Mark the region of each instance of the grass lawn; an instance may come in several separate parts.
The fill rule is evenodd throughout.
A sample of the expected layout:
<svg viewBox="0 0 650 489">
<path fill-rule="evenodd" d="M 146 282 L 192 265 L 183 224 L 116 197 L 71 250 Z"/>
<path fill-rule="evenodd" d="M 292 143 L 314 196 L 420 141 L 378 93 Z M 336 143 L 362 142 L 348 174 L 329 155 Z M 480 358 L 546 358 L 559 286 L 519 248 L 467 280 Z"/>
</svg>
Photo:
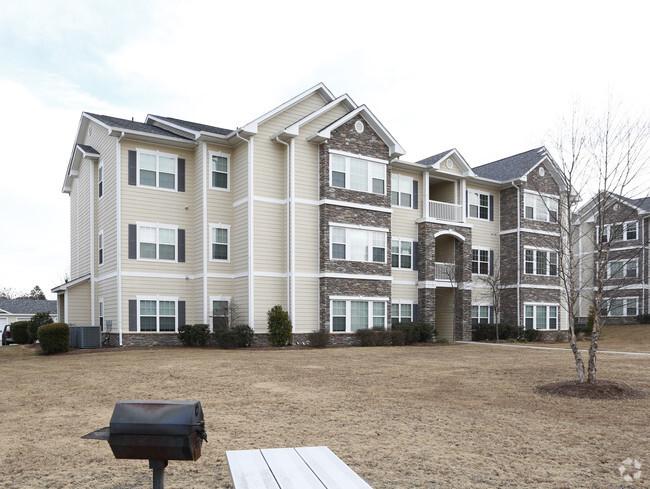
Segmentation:
<svg viewBox="0 0 650 489">
<path fill-rule="evenodd" d="M 374 488 L 618 488 L 625 485 L 617 469 L 628 456 L 643 463 L 643 479 L 630 487 L 642 487 L 650 481 L 650 357 L 605 354 L 598 357 L 599 378 L 626 382 L 649 395 L 645 400 L 605 401 L 558 398 L 536 394 L 535 387 L 543 383 L 574 379 L 571 352 L 491 347 L 477 344 L 401 347 L 268 350 L 165 349 L 121 351 L 40 357 L 23 347 L 0 347 L 0 488 L 151 488 L 151 472 L 146 461 L 115 460 L 107 442 L 80 439 L 82 435 L 108 424 L 115 402 L 126 399 L 180 399 L 201 401 L 205 414 L 209 443 L 203 446 L 203 457 L 195 463 L 171 461 L 166 471 L 166 488 L 232 488 L 224 450 L 275 447 L 327 445 Z"/>
</svg>

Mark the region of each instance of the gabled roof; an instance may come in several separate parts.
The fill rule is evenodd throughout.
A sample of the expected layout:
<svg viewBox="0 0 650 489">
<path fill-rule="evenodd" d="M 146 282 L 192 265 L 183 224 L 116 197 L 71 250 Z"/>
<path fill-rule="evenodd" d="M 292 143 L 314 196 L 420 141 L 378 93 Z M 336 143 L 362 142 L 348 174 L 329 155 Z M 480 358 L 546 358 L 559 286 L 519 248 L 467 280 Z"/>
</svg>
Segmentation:
<svg viewBox="0 0 650 489">
<path fill-rule="evenodd" d="M 439 170 L 441 169 L 440 164 L 449 157 L 453 157 L 456 161 L 458 165 L 466 176 L 475 176 L 475 175 L 472 169 L 457 149 L 454 148 L 437 154 L 416 162 L 416 163 Z"/>
<path fill-rule="evenodd" d="M 188 121 L 170 117 L 154 115 L 148 115 L 145 122 L 151 125 L 155 125 L 155 122 L 159 122 L 166 123 L 179 128 L 184 129 L 190 133 L 194 133 L 194 137 L 197 138 L 202 133 L 207 133 L 222 136 L 226 136 L 232 134 L 233 130 L 205 124 Z"/>
<path fill-rule="evenodd" d="M 95 114 L 87 112 L 83 113 L 109 129 L 131 131 L 169 137 L 188 139 L 154 125 L 103 115 Z"/>
<path fill-rule="evenodd" d="M 613 192 L 600 192 L 592 197 L 583 205 L 578 209 L 577 213 L 578 219 L 583 219 L 590 215 L 592 215 L 598 207 L 598 203 L 606 199 L 606 207 L 620 203 L 628 206 L 634 209 L 638 214 L 643 215 L 650 213 L 650 197 L 638 198 L 628 198 Z"/>
<path fill-rule="evenodd" d="M 44 300 L 22 299 L 0 299 L 0 314 L 2 312 L 13 315 L 32 315 L 41 312 L 53 314 L 57 313 L 57 300 Z"/>
<path fill-rule="evenodd" d="M 444 157 L 456 149 L 450 149 L 437 154 L 418 161 L 416 163 L 429 166 L 441 161 Z"/>
<path fill-rule="evenodd" d="M 473 168 L 476 175 L 480 177 L 503 182 L 522 178 L 532 169 L 544 159 L 548 158 L 552 161 L 545 147 L 542 146 L 522 153 L 505 158 Z"/>
</svg>

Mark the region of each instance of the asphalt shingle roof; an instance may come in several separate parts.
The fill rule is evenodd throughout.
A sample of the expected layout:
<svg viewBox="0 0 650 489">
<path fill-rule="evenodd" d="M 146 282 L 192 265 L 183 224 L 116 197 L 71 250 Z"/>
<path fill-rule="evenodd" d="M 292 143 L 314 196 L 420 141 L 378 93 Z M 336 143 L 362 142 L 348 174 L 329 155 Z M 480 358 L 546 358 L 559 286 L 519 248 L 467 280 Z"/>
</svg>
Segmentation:
<svg viewBox="0 0 650 489">
<path fill-rule="evenodd" d="M 232 130 L 204 124 L 168 117 L 155 115 L 151 116 L 172 123 L 193 131 L 199 131 L 222 135 L 227 135 L 233 132 Z"/>
<path fill-rule="evenodd" d="M 454 150 L 450 149 L 443 152 L 437 154 L 418 161 L 416 163 L 421 164 L 429 166 L 434 164 L 439 161 L 442 157 Z"/>
<path fill-rule="evenodd" d="M 90 116 L 112 127 L 119 129 L 123 129 L 171 137 L 182 139 L 189 139 L 158 127 L 156 126 L 134 121 L 117 118 L 109 116 L 85 112 Z"/>
<path fill-rule="evenodd" d="M 522 177 L 540 161 L 548 153 L 544 146 L 489 163 L 473 168 L 473 170 L 477 176 L 503 182 Z"/>
<path fill-rule="evenodd" d="M 46 312 L 52 314 L 57 314 L 57 300 L 43 300 L 21 299 L 0 299 L 0 309 L 16 315 L 24 314 L 29 315 L 41 312 Z"/>
<path fill-rule="evenodd" d="M 87 153 L 97 154 L 101 154 L 99 152 L 92 147 L 87 145 L 79 144 L 77 144 L 77 146 Z"/>
</svg>

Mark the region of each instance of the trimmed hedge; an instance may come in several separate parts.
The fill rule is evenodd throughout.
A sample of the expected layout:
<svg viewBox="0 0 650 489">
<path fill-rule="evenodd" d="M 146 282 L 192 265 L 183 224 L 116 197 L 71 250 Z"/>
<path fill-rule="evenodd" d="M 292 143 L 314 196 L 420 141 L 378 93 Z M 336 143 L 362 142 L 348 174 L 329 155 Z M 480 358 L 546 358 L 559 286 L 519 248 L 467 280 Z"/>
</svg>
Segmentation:
<svg viewBox="0 0 650 489">
<path fill-rule="evenodd" d="M 29 344 L 29 321 L 19 321 L 11 324 L 10 329 L 12 338 L 14 343 L 21 344 Z"/>
<path fill-rule="evenodd" d="M 405 344 L 405 335 L 404 331 L 391 329 L 387 330 L 380 327 L 370 329 L 360 329 L 355 332 L 355 335 L 358 339 L 361 346 L 401 346 Z"/>
<path fill-rule="evenodd" d="M 331 338 L 330 333 L 324 329 L 320 329 L 312 332 L 307 335 L 308 345 L 317 348 L 325 348 L 330 345 Z"/>
<path fill-rule="evenodd" d="M 493 323 L 479 323 L 472 326 L 472 341 L 482 341 L 486 340 L 491 341 L 496 341 L 496 332 L 497 324 Z M 498 323 L 499 333 L 499 340 L 518 339 L 524 334 L 524 328 L 515 326 L 505 323 Z"/>
<path fill-rule="evenodd" d="M 288 312 L 283 310 L 282 305 L 274 305 L 267 313 L 269 341 L 274 346 L 286 346 L 291 344 L 292 336 L 292 324 Z"/>
<path fill-rule="evenodd" d="M 641 314 L 636 316 L 636 319 L 639 324 L 650 324 L 650 314 Z"/>
<path fill-rule="evenodd" d="M 193 325 L 183 325 L 179 327 L 179 341 L 185 346 L 205 346 L 210 335 L 209 326 L 205 324 L 195 324 Z"/>
<path fill-rule="evenodd" d="M 68 325 L 65 323 L 50 323 L 42 326 L 38 329 L 38 338 L 42 351 L 47 354 L 53 354 L 69 351 L 70 334 Z"/>
<path fill-rule="evenodd" d="M 246 325 L 238 325 L 231 328 L 219 329 L 213 333 L 216 345 L 227 349 L 249 347 L 253 344 L 254 333 L 250 326 Z"/>
<path fill-rule="evenodd" d="M 38 329 L 42 326 L 46 324 L 52 324 L 53 320 L 48 312 L 41 312 L 34 315 L 29 322 L 29 328 L 28 326 L 29 334 L 29 343 L 34 343 L 38 338 Z"/>
<path fill-rule="evenodd" d="M 431 342 L 437 334 L 436 328 L 432 324 L 423 322 L 401 322 L 392 325 L 392 330 L 401 331 L 404 333 L 404 343 L 407 345 L 420 342 Z"/>
</svg>

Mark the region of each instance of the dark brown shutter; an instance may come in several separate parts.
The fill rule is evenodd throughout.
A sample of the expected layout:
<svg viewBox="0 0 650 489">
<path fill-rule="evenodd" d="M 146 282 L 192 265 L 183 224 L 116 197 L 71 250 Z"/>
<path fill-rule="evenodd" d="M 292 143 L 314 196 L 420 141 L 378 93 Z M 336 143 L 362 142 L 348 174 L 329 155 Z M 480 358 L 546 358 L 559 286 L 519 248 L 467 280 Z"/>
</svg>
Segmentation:
<svg viewBox="0 0 650 489">
<path fill-rule="evenodd" d="M 137 183 L 136 173 L 137 161 L 137 153 L 133 150 L 128 150 L 128 185 L 136 185 Z"/>
<path fill-rule="evenodd" d="M 178 301 L 178 325 L 179 327 L 185 325 L 186 321 L 186 302 L 184 301 Z"/>
<path fill-rule="evenodd" d="M 413 258 L 412 256 L 413 263 L 413 267 L 412 265 L 413 270 L 418 270 L 418 242 L 413 242 Z"/>
<path fill-rule="evenodd" d="M 185 230 L 183 229 L 178 229 L 178 262 L 185 262 Z"/>
<path fill-rule="evenodd" d="M 490 221 L 494 221 L 494 198 L 491 194 L 489 197 L 489 219 Z"/>
<path fill-rule="evenodd" d="M 179 158 L 178 161 L 178 191 L 181 192 L 185 192 L 185 159 Z"/>
<path fill-rule="evenodd" d="M 418 209 L 418 197 L 419 199 L 418 190 L 418 182 L 417 180 L 413 180 L 413 209 Z"/>
<path fill-rule="evenodd" d="M 128 259 L 137 259 L 137 226 L 134 224 L 128 224 Z"/>
<path fill-rule="evenodd" d="M 137 331 L 137 300 L 129 300 L 129 331 Z"/>
</svg>

